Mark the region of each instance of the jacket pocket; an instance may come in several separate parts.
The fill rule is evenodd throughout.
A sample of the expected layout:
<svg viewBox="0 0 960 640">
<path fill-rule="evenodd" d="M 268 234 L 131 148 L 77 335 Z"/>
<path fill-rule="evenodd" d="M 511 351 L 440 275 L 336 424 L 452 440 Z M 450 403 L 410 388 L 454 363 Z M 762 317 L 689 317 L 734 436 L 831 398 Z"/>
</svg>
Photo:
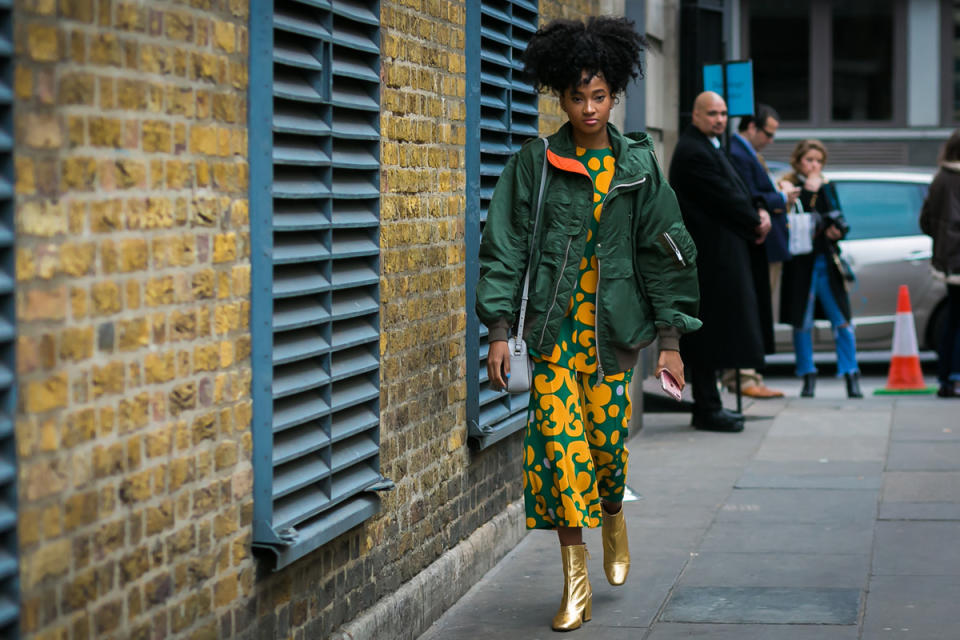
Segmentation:
<svg viewBox="0 0 960 640">
<path fill-rule="evenodd" d="M 612 258 L 601 259 L 598 295 L 598 313 L 605 330 L 604 335 L 612 342 L 621 346 L 631 347 L 645 340 L 645 330 L 652 324 L 649 306 L 642 295 L 634 276 L 632 260 L 628 258 Z"/>
<path fill-rule="evenodd" d="M 686 269 L 695 265 L 697 254 L 697 249 L 691 237 L 682 223 L 677 222 L 671 225 L 668 230 L 660 233 L 657 237 L 657 242 L 662 252 L 676 269 Z"/>
</svg>

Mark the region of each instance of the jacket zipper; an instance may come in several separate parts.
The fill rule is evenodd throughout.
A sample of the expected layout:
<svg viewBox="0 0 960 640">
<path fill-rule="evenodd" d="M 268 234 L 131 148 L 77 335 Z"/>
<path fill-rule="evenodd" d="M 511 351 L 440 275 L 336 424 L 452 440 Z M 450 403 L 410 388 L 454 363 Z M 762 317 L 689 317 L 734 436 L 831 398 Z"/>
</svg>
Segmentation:
<svg viewBox="0 0 960 640">
<path fill-rule="evenodd" d="M 682 267 L 686 267 L 687 265 L 677 245 L 668 232 L 663 232 L 661 235 L 665 240 L 674 253 L 678 261 Z"/>
<path fill-rule="evenodd" d="M 559 272 L 560 276 L 556 285 L 553 299 L 546 315 L 538 345 L 538 349 L 542 347 L 542 343 L 544 338 L 549 319 L 553 309 L 556 305 L 556 301 L 560 284 L 562 279 L 562 275 L 565 269 L 568 259 L 569 249 L 572 242 L 572 237 L 568 237 L 568 241 L 566 246 L 564 258 L 561 268 Z"/>
<path fill-rule="evenodd" d="M 601 248 L 601 243 L 597 242 L 597 251 L 596 255 L 597 261 L 597 284 L 595 292 L 595 336 L 597 360 L 597 366 L 598 384 L 604 380 L 604 372 L 600 356 L 599 323 L 601 270 L 599 253 Z M 622 187 L 639 185 L 646 181 L 646 176 L 632 183 L 623 183 L 616 185 L 608 191 L 601 204 L 600 218 L 602 221 L 602 212 L 607 200 L 615 190 Z"/>
</svg>

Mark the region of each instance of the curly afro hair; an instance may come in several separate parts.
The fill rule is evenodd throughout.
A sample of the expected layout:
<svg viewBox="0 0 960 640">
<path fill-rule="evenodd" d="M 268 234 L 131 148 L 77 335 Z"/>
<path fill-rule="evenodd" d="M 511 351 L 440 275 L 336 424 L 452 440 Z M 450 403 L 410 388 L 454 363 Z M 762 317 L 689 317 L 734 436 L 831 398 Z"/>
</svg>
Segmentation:
<svg viewBox="0 0 960 640">
<path fill-rule="evenodd" d="M 578 21 L 557 19 L 542 27 L 532 37 L 524 54 L 525 71 L 538 91 L 552 90 L 560 96 L 568 89 L 583 84 L 583 72 L 587 72 L 587 81 L 598 75 L 602 76 L 614 94 L 621 94 L 632 79 L 642 76 L 640 56 L 647 41 L 635 31 L 633 21 L 620 17 L 590 17 L 586 24 Z"/>
</svg>

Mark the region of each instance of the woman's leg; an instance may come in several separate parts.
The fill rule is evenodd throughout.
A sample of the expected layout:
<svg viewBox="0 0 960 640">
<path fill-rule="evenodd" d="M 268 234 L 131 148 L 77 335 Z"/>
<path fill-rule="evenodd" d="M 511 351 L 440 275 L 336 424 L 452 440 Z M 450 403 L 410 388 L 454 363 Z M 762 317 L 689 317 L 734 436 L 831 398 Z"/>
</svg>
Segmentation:
<svg viewBox="0 0 960 640">
<path fill-rule="evenodd" d="M 830 285 L 829 275 L 824 261 L 824 267 L 819 272 L 815 269 L 814 287 L 816 294 L 832 326 L 837 356 L 837 371 L 840 376 L 859 372 L 856 354 L 856 344 L 853 328 L 844 316 L 837 303 Z"/>
<path fill-rule="evenodd" d="M 586 399 L 584 411 L 588 439 L 602 502 L 602 538 L 605 572 L 609 583 L 616 586 L 625 583 L 630 567 L 630 557 L 625 520 L 622 507 L 629 451 L 625 447 L 632 408 L 629 395 L 629 387 L 633 371 L 607 377 L 599 383 L 594 375 L 583 381 L 583 394 Z"/>
<path fill-rule="evenodd" d="M 803 323 L 800 327 L 794 327 L 793 338 L 796 362 L 796 376 L 801 377 L 811 374 L 816 374 L 817 370 L 813 361 L 813 345 L 812 334 L 814 322 L 814 313 L 816 297 L 816 283 L 818 268 L 820 264 L 820 256 L 814 263 L 810 289 L 808 293 L 807 304 L 804 312 Z"/>
<path fill-rule="evenodd" d="M 960 380 L 960 285 L 947 285 L 948 298 L 946 304 L 946 314 L 943 325 L 938 356 L 938 378 L 942 386 L 947 386 Z"/>
</svg>

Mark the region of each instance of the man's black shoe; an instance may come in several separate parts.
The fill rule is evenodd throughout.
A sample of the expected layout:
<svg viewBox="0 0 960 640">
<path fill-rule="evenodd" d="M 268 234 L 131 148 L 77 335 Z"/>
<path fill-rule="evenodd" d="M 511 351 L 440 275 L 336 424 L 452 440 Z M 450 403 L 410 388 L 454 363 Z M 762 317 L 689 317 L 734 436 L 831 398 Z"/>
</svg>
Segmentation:
<svg viewBox="0 0 960 640">
<path fill-rule="evenodd" d="M 713 411 L 704 413 L 694 413 L 692 419 L 692 426 L 699 430 L 736 433 L 744 430 L 744 420 L 742 415 L 722 409 Z"/>
</svg>

